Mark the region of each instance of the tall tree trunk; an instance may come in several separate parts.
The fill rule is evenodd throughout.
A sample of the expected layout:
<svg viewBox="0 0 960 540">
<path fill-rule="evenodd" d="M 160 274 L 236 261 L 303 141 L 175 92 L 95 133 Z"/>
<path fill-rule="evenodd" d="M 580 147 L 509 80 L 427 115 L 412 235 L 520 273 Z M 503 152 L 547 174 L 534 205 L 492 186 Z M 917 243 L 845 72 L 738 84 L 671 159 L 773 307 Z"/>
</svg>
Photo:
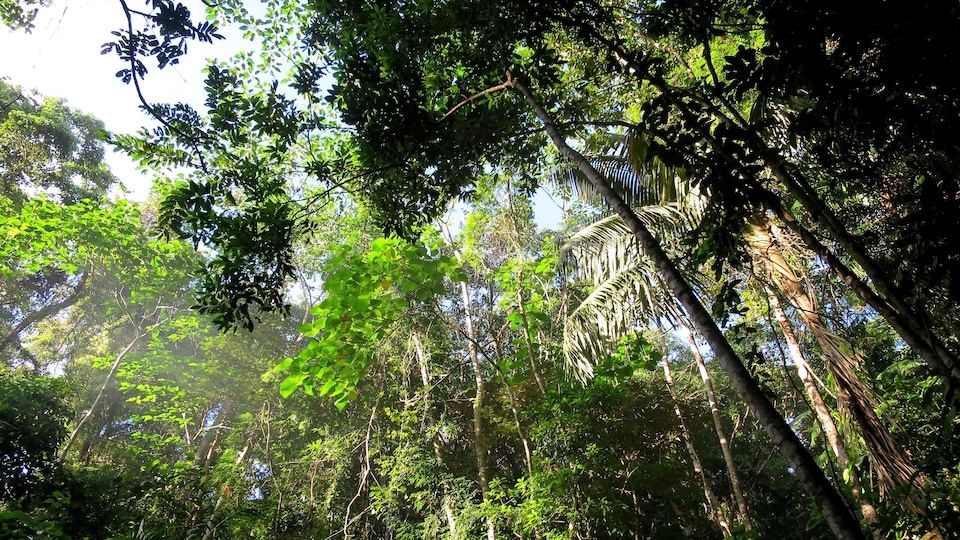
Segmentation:
<svg viewBox="0 0 960 540">
<path fill-rule="evenodd" d="M 435 421 L 430 400 L 431 384 L 427 359 L 420 337 L 416 334 L 411 337 L 417 358 L 423 387 L 424 417 L 429 433 L 433 433 L 435 429 Z M 457 526 L 456 517 L 453 511 L 453 504 L 449 482 L 444 478 L 441 482 L 443 497 L 442 505 L 449 532 L 449 539 L 454 540 L 457 536 Z M 439 466 L 443 463 L 441 446 L 439 437 L 434 433 L 432 437 L 434 455 Z"/>
<path fill-rule="evenodd" d="M 834 534 L 841 539 L 863 539 L 864 535 L 857 520 L 788 424 L 774 407 L 730 345 L 711 316 L 673 262 L 662 249 L 656 239 L 622 198 L 584 156 L 569 146 L 557 128 L 552 118 L 524 84 L 511 78 L 508 83 L 524 97 L 544 126 L 545 130 L 560 152 L 574 163 L 606 201 L 621 217 L 636 237 L 646 256 L 650 258 L 663 278 L 686 311 L 695 328 L 709 343 L 717 360 L 731 380 L 732 385 L 751 408 L 794 471 L 799 481 L 811 495 Z"/>
<path fill-rule="evenodd" d="M 816 384 L 811 367 L 803 355 L 793 329 L 781 305 L 778 297 L 771 288 L 764 283 L 764 289 L 774 318 L 781 330 L 787 345 L 788 352 L 797 370 L 798 377 L 803 385 L 808 398 L 831 449 L 836 458 L 841 470 L 850 470 L 850 458 L 845 445 L 834 420 Z M 854 470 L 846 477 L 853 496 L 859 505 L 862 517 L 871 525 L 879 525 L 880 521 L 876 509 L 870 501 L 862 496 L 862 489 L 859 477 Z M 881 535 L 875 527 L 873 533 L 875 540 L 880 540 Z"/>
<path fill-rule="evenodd" d="M 463 304 L 465 333 L 468 341 L 467 345 L 476 384 L 476 392 L 473 404 L 474 442 L 478 469 L 478 479 L 481 490 L 481 495 L 485 503 L 489 499 L 489 469 L 487 463 L 487 451 L 483 426 L 483 414 L 482 409 L 485 396 L 485 384 L 477 350 L 477 345 L 470 305 L 469 291 L 466 282 L 460 282 L 461 293 Z M 488 540 L 496 540 L 495 530 L 492 520 L 488 517 L 486 520 Z"/>
<path fill-rule="evenodd" d="M 372 475 L 371 452 L 370 448 L 371 434 L 379 407 L 380 397 L 378 397 L 371 410 L 363 443 L 363 456 L 361 460 L 361 467 L 357 491 L 346 506 L 344 513 L 343 525 L 341 530 L 344 539 L 349 539 L 353 537 L 349 532 L 349 527 L 362 517 L 369 515 L 367 511 L 360 511 L 357 516 L 351 518 L 351 509 L 356 502 L 365 496 L 369 501 L 369 490 L 368 479 Z M 367 537 L 366 532 L 363 525 L 361 530 L 362 537 Z"/>
<path fill-rule="evenodd" d="M 204 531 L 201 540 L 210 540 L 216 532 L 218 524 L 214 520 L 223 502 L 232 492 L 232 487 L 229 485 L 224 485 L 219 492 L 217 499 L 211 512 L 205 521 L 204 526 Z"/>
<path fill-rule="evenodd" d="M 955 354 L 947 350 L 941 342 L 902 296 L 893 281 L 877 261 L 868 254 L 863 244 L 850 234 L 833 211 L 816 194 L 802 176 L 791 171 L 784 159 L 767 154 L 766 165 L 818 222 L 857 263 L 871 280 L 879 295 L 888 302 L 896 313 L 904 319 L 903 324 L 915 337 L 911 336 L 911 340 L 919 340 L 925 344 L 926 355 L 920 354 L 933 366 L 939 366 L 954 385 L 960 383 L 960 365 Z"/>
<path fill-rule="evenodd" d="M 678 396 L 675 389 L 673 380 L 665 350 L 664 349 L 663 370 L 667 387 L 673 401 L 675 413 L 678 418 L 682 437 L 695 471 L 700 479 L 702 488 L 711 514 L 725 537 L 732 537 L 732 532 L 730 524 L 725 514 L 723 507 L 712 488 L 704 470 L 685 423 Z"/>
<path fill-rule="evenodd" d="M 761 221 L 749 222 L 746 238 L 755 253 L 761 260 L 772 280 L 783 293 L 815 338 L 834 377 L 840 410 L 858 423 L 876 469 L 882 493 L 888 493 L 899 486 L 910 485 L 917 476 L 917 470 L 909 458 L 893 439 L 874 411 L 876 405 L 874 393 L 857 372 L 862 361 L 858 352 L 847 340 L 831 331 L 816 309 L 815 302 L 803 289 L 799 278 L 770 234 L 769 223 Z"/>
<path fill-rule="evenodd" d="M 111 402 L 107 405 L 101 405 L 103 413 L 99 418 L 96 426 L 91 428 L 81 444 L 77 452 L 76 463 L 82 464 L 86 465 L 91 456 L 94 446 L 99 439 L 104 438 L 108 438 L 112 435 L 110 432 L 110 427 L 115 425 L 117 417 L 120 412 L 125 401 L 121 394 L 113 394 Z"/>
<path fill-rule="evenodd" d="M 467 340 L 468 353 L 475 379 L 476 393 L 473 401 L 474 447 L 476 455 L 478 471 L 478 481 L 481 491 L 481 497 L 484 502 L 489 501 L 489 484 L 490 474 L 487 462 L 487 450 L 483 425 L 483 407 L 485 395 L 485 383 L 480 362 L 476 336 L 474 328 L 469 291 L 466 281 L 459 282 L 464 316 L 464 330 Z M 488 540 L 496 540 L 495 528 L 491 518 L 487 516 L 486 520 Z M 453 250 L 458 261 L 462 260 L 459 252 L 453 244 L 453 238 L 448 229 L 448 237 L 444 239 Z"/>
<path fill-rule="evenodd" d="M 214 420 L 210 427 L 205 427 L 206 418 L 203 418 L 201 427 L 203 434 L 199 441 L 197 451 L 194 457 L 194 464 L 203 469 L 205 475 L 216 462 L 217 447 L 220 435 L 226 422 L 233 416 L 234 408 L 233 402 L 228 400 L 220 403 L 220 407 Z M 214 505 L 204 522 L 202 540 L 209 540 L 215 533 L 218 525 L 214 520 L 224 500 L 232 494 L 232 488 L 228 483 L 222 486 Z M 203 508 L 202 504 L 194 507 L 189 518 L 190 523 L 197 523 Z M 206 500 L 205 493 L 201 488 L 198 500 Z M 238 459 L 234 466 L 238 465 L 242 461 Z"/>
<path fill-rule="evenodd" d="M 533 339 L 531 334 L 529 321 L 524 304 L 523 290 L 521 285 L 521 289 L 517 291 L 516 302 L 521 318 L 524 341 L 528 351 L 530 366 L 539 390 L 544 396 L 546 393 L 546 388 L 544 383 L 538 358 L 539 352 L 539 347 L 535 348 Z"/>
<path fill-rule="evenodd" d="M 695 532 L 688 527 L 684 525 L 687 516 L 683 514 L 677 506 L 675 502 L 671 500 L 670 503 L 671 508 L 678 519 L 678 524 L 684 537 L 687 538 L 695 538 Z M 725 532 L 724 534 L 729 537 L 729 533 Z M 635 539 L 639 537 L 635 535 Z M 633 499 L 636 499 L 635 494 Z"/>
<path fill-rule="evenodd" d="M 733 495 L 737 505 L 741 521 L 746 530 L 752 530 L 753 526 L 748 507 L 744 497 L 741 483 L 730 443 L 722 424 L 722 420 L 717 400 L 713 388 L 712 379 L 692 333 L 686 328 L 688 340 L 706 390 L 708 403 L 724 459 Z"/>
</svg>

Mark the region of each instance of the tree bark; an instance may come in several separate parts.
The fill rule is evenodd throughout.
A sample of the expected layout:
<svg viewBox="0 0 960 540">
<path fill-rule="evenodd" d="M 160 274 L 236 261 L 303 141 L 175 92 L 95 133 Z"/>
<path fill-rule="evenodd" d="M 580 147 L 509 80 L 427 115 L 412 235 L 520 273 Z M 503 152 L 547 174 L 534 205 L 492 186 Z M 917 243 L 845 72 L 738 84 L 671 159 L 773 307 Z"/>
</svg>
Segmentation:
<svg viewBox="0 0 960 540">
<path fill-rule="evenodd" d="M 770 437 L 790 464 L 799 481 L 811 495 L 834 534 L 841 539 L 861 539 L 865 538 L 857 520 L 788 424 L 770 402 L 743 363 L 727 341 L 717 325 L 673 262 L 665 253 L 655 238 L 621 197 L 589 162 L 584 156 L 569 146 L 557 128 L 552 118 L 535 98 L 527 87 L 515 79 L 509 78 L 510 85 L 524 97 L 544 126 L 546 132 L 560 152 L 574 163 L 609 204 L 621 217 L 636 237 L 646 256 L 650 258 L 673 293 L 687 312 L 694 326 L 710 345 L 716 359 L 730 378 L 733 386 L 754 412 L 765 428 Z"/>
<path fill-rule="evenodd" d="M 811 367 L 801 351 L 798 340 L 777 296 L 769 286 L 763 285 L 774 318 L 781 330 L 787 345 L 787 350 L 796 368 L 798 377 L 803 385 L 808 398 L 831 449 L 836 458 L 841 470 L 849 470 L 850 458 L 845 445 L 834 420 L 816 384 Z M 854 470 L 846 477 L 853 496 L 859 505 L 861 514 L 866 521 L 872 525 L 879 525 L 880 518 L 873 504 L 862 496 L 862 488 L 859 477 Z M 881 534 L 875 528 L 873 532 L 875 540 L 880 540 Z"/>
<path fill-rule="evenodd" d="M 665 350 L 664 351 L 663 370 L 667 387 L 673 401 L 675 413 L 678 418 L 682 437 L 695 471 L 700 479 L 703 491 L 712 515 L 725 537 L 732 537 L 732 530 L 723 510 L 723 507 L 712 488 L 706 475 L 685 423 L 680 404 L 674 385 L 673 380 Z"/>
<path fill-rule="evenodd" d="M 717 400 L 714 391 L 711 377 L 692 333 L 687 328 L 687 337 L 707 394 L 707 398 L 714 425 L 724 458 L 731 487 L 738 509 L 741 521 L 747 531 L 753 529 L 750 513 L 744 496 L 741 483 L 731 447 L 722 424 L 722 420 Z"/>
<path fill-rule="evenodd" d="M 760 259 L 771 279 L 784 294 L 805 325 L 813 334 L 834 378 L 840 410 L 859 424 L 880 481 L 881 493 L 888 493 L 900 486 L 911 484 L 917 476 L 917 469 L 892 437 L 875 413 L 875 397 L 872 391 L 856 371 L 862 362 L 858 352 L 850 342 L 831 331 L 816 309 L 814 300 L 803 290 L 800 280 L 769 232 L 769 222 L 755 221 L 748 224 L 746 238 L 755 255 Z"/>
</svg>

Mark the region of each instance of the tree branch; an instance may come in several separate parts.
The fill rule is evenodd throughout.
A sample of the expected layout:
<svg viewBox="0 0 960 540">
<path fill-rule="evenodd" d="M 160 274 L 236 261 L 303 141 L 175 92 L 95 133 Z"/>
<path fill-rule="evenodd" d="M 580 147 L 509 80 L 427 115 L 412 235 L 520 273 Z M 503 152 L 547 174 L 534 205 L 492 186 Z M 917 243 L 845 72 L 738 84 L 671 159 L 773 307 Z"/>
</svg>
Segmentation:
<svg viewBox="0 0 960 540">
<path fill-rule="evenodd" d="M 489 94 L 509 88 L 511 85 L 508 72 L 508 81 L 498 85 L 488 88 L 469 97 L 461 101 L 441 117 L 436 123 L 438 124 L 443 122 L 452 115 L 460 108 L 476 100 Z"/>
<path fill-rule="evenodd" d="M 18 338 L 19 334 L 35 323 L 75 304 L 85 295 L 84 289 L 87 282 L 89 273 L 84 273 L 71 294 L 59 302 L 45 306 L 27 316 L 15 327 L 0 340 L 0 353 L 8 345 Z"/>
</svg>

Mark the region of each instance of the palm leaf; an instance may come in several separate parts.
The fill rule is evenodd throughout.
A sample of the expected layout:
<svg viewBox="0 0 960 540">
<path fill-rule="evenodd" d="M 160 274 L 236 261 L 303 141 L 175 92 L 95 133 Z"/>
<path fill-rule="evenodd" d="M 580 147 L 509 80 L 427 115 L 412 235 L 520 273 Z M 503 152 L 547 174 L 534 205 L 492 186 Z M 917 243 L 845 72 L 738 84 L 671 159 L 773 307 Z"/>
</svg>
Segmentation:
<svg viewBox="0 0 960 540">
<path fill-rule="evenodd" d="M 636 330 L 638 326 L 654 319 L 678 319 L 681 314 L 668 289 L 643 253 L 635 237 L 619 216 L 613 215 L 587 225 L 566 239 L 560 250 L 573 279 L 591 283 L 595 288 L 567 318 L 564 329 L 564 351 L 567 369 L 583 381 L 593 374 L 593 365 L 614 353 L 621 338 Z M 613 135 L 615 154 L 591 157 L 594 166 L 634 209 L 646 228 L 654 233 L 665 248 L 676 245 L 683 234 L 697 226 L 707 203 L 692 181 L 693 171 L 687 167 L 667 164 L 659 155 L 662 151 L 655 140 L 648 135 L 631 132 L 627 136 Z M 554 181 L 568 185 L 573 192 L 590 204 L 604 206 L 599 193 L 577 168 L 567 167 L 554 174 Z"/>
<path fill-rule="evenodd" d="M 664 151 L 659 143 L 651 136 L 631 130 L 627 135 L 610 134 L 612 152 L 607 154 L 587 156 L 594 168 L 602 174 L 631 207 L 639 207 L 670 202 L 679 203 L 683 212 L 692 216 L 702 215 L 706 200 L 695 186 L 696 171 L 686 163 L 668 165 L 660 156 Z M 577 167 L 565 166 L 557 169 L 552 176 L 552 183 L 558 188 L 569 188 L 576 197 L 598 208 L 607 206 L 602 196 Z"/>
<path fill-rule="evenodd" d="M 619 216 L 612 215 L 588 225 L 566 239 L 560 251 L 573 274 L 573 279 L 582 279 L 598 285 L 628 263 L 631 258 L 642 257 L 641 248 L 633 234 Z M 639 208 L 635 211 L 637 215 L 649 230 L 656 232 L 663 245 L 670 245 L 679 242 L 682 235 L 693 226 L 688 217 L 681 213 L 676 204 L 652 205 Z"/>
<path fill-rule="evenodd" d="M 621 265 L 617 273 L 597 286 L 568 317 L 565 324 L 563 341 L 566 365 L 569 371 L 580 380 L 585 380 L 592 376 L 593 366 L 614 353 L 620 340 L 648 321 L 655 319 L 677 319 L 680 315 L 678 308 L 670 296 L 664 293 L 665 285 L 661 283 L 658 273 L 647 258 L 638 258 L 626 265 Z"/>
</svg>

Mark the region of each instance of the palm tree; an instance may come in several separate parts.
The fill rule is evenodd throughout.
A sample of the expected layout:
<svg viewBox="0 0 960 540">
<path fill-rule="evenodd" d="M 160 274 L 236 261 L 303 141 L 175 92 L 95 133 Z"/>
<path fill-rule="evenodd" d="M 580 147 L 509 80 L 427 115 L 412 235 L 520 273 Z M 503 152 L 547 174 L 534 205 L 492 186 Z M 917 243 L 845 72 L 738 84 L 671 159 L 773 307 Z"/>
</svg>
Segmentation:
<svg viewBox="0 0 960 540">
<path fill-rule="evenodd" d="M 567 363 L 581 378 L 589 375 L 592 364 L 612 354 L 621 338 L 652 322 L 659 326 L 664 322 L 682 327 L 689 337 L 692 352 L 699 368 L 741 522 L 749 531 L 752 526 L 729 439 L 723 426 L 711 377 L 689 330 L 690 324 L 648 259 L 637 247 L 635 238 L 618 215 L 612 215 L 583 227 L 566 241 L 562 249 L 576 277 L 592 284 L 594 289 L 567 317 L 564 329 L 564 349 Z M 646 167 L 641 159 L 649 146 L 648 138 L 634 133 L 620 139 L 623 143 L 614 156 L 600 156 L 591 160 L 603 174 L 630 196 L 634 211 L 648 229 L 653 230 L 666 249 L 677 252 L 683 235 L 695 227 L 701 218 L 706 200 L 693 185 L 689 172 L 677 167 L 668 167 L 658 160 L 651 160 Z M 566 170 L 561 176 L 583 199 L 597 203 L 597 196 L 577 171 Z M 669 371 L 663 365 L 670 386 Z M 695 466 L 698 458 L 691 452 Z"/>
<path fill-rule="evenodd" d="M 558 129 L 551 116 L 522 82 L 510 78 L 509 85 L 521 94 L 543 124 L 547 133 L 560 153 L 572 162 L 593 188 L 619 216 L 636 241 L 637 251 L 650 261 L 657 272 L 657 277 L 665 283 L 686 314 L 693 326 L 708 342 L 718 362 L 729 377 L 734 387 L 764 426 L 768 434 L 792 467 L 798 478 L 814 499 L 827 523 L 838 538 L 864 538 L 862 530 L 846 504 L 794 432 L 768 399 L 727 340 L 688 282 L 657 239 L 623 197 L 589 160 L 570 146 Z"/>
</svg>

